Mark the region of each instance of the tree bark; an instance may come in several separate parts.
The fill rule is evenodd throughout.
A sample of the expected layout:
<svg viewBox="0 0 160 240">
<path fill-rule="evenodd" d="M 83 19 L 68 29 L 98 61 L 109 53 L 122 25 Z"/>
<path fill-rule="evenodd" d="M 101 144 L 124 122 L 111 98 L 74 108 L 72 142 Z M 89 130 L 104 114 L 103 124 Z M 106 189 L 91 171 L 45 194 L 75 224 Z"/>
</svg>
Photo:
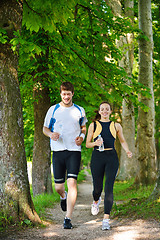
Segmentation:
<svg viewBox="0 0 160 240">
<path fill-rule="evenodd" d="M 34 125 L 35 126 L 34 137 L 33 159 L 32 168 L 32 182 L 33 194 L 34 196 L 39 194 L 46 193 L 53 193 L 51 177 L 51 153 L 50 149 L 49 138 L 44 135 L 42 131 L 43 127 L 44 120 L 46 113 L 50 106 L 50 103 L 49 92 L 48 88 L 36 88 L 38 89 L 34 89 Z"/>
<path fill-rule="evenodd" d="M 157 174 L 157 165 L 156 160 L 155 141 L 154 137 L 155 127 L 155 115 L 154 102 L 153 83 L 152 60 L 153 44 L 152 27 L 151 4 L 151 0 L 139 0 L 138 4 L 139 10 L 139 27 L 148 39 L 148 40 L 142 36 L 139 40 L 139 83 L 141 83 L 149 89 L 151 94 L 151 98 L 144 97 L 140 93 L 139 97 L 141 102 L 145 104 L 150 110 L 146 112 L 140 108 L 138 110 L 138 122 L 137 141 L 137 145 L 138 159 L 140 167 L 139 173 L 137 176 L 136 183 L 144 185 L 152 184 L 155 182 Z"/>
<path fill-rule="evenodd" d="M 12 216 L 14 220 L 18 220 L 21 217 L 27 217 L 34 223 L 41 221 L 34 208 L 30 193 L 27 171 L 27 164 L 25 154 L 23 130 L 23 122 L 21 98 L 20 93 L 17 74 L 18 58 L 11 49 L 9 42 L 13 37 L 13 32 L 21 29 L 22 13 L 23 11 L 21 3 L 16 0 L 7 0 L 1 1 L 0 16 L 0 27 L 7 31 L 8 43 L 4 44 L 0 44 L 0 121 L 0 185 L 0 206 L 2 213 L 6 216 Z"/>
<path fill-rule="evenodd" d="M 120 171 L 118 177 L 121 180 L 129 179 L 132 177 L 134 177 L 137 170 L 137 166 L 135 154 L 135 127 L 134 108 L 132 102 L 128 100 L 128 103 L 124 98 L 122 105 L 122 119 L 123 133 L 126 140 L 129 146 L 129 147 L 133 154 L 133 157 L 129 160 L 124 150 L 122 149 L 121 153 L 120 162 Z M 126 36 L 121 39 L 122 43 L 121 44 L 122 46 L 129 45 L 128 49 L 124 49 L 126 53 L 124 55 L 120 63 L 120 66 L 124 68 L 128 74 L 129 77 L 133 76 L 132 75 L 133 64 L 134 58 L 134 54 L 133 37 L 134 39 L 133 33 L 127 33 Z M 124 8 L 125 14 L 124 12 L 125 17 L 129 17 L 132 22 L 134 21 L 134 1 L 132 0 L 126 0 L 124 3 Z M 132 84 L 131 83 L 128 79 L 127 82 L 130 86 Z"/>
</svg>

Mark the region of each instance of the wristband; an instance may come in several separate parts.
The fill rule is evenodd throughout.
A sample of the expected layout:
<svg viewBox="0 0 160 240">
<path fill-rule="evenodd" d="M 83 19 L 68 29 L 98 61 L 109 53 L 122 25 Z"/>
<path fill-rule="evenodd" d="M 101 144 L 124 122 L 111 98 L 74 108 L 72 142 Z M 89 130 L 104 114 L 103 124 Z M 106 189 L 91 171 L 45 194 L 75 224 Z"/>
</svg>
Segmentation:
<svg viewBox="0 0 160 240">
<path fill-rule="evenodd" d="M 85 139 L 85 135 L 86 134 L 82 133 L 80 135 L 81 138 L 82 136 L 83 140 Z"/>
</svg>

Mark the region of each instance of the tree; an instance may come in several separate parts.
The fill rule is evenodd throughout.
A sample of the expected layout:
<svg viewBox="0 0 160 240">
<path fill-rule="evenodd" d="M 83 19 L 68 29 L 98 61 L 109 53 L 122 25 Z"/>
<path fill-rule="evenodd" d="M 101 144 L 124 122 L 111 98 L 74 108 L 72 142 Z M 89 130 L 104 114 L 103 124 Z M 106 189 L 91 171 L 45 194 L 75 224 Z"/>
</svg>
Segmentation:
<svg viewBox="0 0 160 240">
<path fill-rule="evenodd" d="M 23 43 L 21 49 L 22 55 L 20 60 L 24 61 L 26 57 L 26 52 L 23 48 L 24 43 L 26 38 L 27 38 L 33 41 L 30 46 L 31 51 L 35 50 L 35 54 L 30 56 L 28 53 L 27 60 L 29 59 L 28 64 L 31 68 L 26 75 L 32 77 L 33 98 L 31 97 L 33 101 L 34 111 L 34 143 L 33 150 L 32 173 L 32 187 L 34 196 L 38 194 L 47 193 L 52 193 L 51 166 L 51 153 L 49 143 L 49 139 L 43 135 L 42 131 L 44 119 L 47 111 L 50 106 L 49 87 L 44 83 L 48 81 L 49 75 L 48 77 L 47 71 L 49 70 L 48 66 L 49 58 L 49 47 L 50 45 L 48 39 L 49 33 L 55 31 L 55 25 L 57 21 L 65 23 L 66 19 L 65 18 L 67 14 L 71 14 L 69 9 L 69 5 L 72 5 L 72 0 L 70 4 L 65 6 L 66 13 L 65 11 L 61 11 L 61 16 L 59 16 L 59 11 L 57 11 L 58 5 L 54 6 L 54 15 L 51 11 L 53 8 L 53 1 L 43 1 L 43 7 L 41 7 L 41 1 L 33 2 L 25 1 L 24 8 L 23 22 L 24 26 L 23 29 L 23 34 L 24 38 L 22 40 Z M 36 52 L 34 41 L 40 46 Z M 60 9 L 63 4 L 59 5 Z M 24 54 L 25 56 L 23 60 L 22 59 Z M 63 19 L 63 13 L 65 17 Z M 22 69 L 24 66 L 22 63 Z M 27 32 L 26 27 L 28 30 Z M 28 85 L 28 78 L 27 83 Z M 26 60 L 25 63 L 26 66 Z"/>
<path fill-rule="evenodd" d="M 141 108 L 138 109 L 138 121 L 137 140 L 137 145 L 138 159 L 140 167 L 140 171 L 137 177 L 136 182 L 137 184 L 141 184 L 145 185 L 152 184 L 155 182 L 157 174 L 156 156 L 155 147 L 155 141 L 154 137 L 155 131 L 155 110 L 154 105 L 153 82 L 153 71 L 152 66 L 153 44 L 152 27 L 151 4 L 151 0 L 139 0 L 138 4 L 139 20 L 139 27 L 143 34 L 139 38 L 139 83 L 141 83 L 145 86 L 150 90 L 150 97 L 143 97 L 139 94 L 140 101 L 144 103 L 148 107 L 148 111 L 146 111 Z"/>
<path fill-rule="evenodd" d="M 124 136 L 133 154 L 133 155 L 132 159 L 128 160 L 128 158 L 125 152 L 121 147 L 119 156 L 120 160 L 120 168 L 118 176 L 118 179 L 125 180 L 123 179 L 128 179 L 132 177 L 134 177 L 136 169 L 135 146 L 135 126 L 134 107 L 132 102 L 130 99 L 126 99 L 124 98 L 122 102 L 122 123 Z M 122 56 L 123 56 L 119 61 L 119 63 L 120 67 L 124 68 L 127 73 L 128 77 L 126 80 L 126 85 L 132 86 L 131 85 L 131 81 L 133 66 L 134 55 L 133 38 L 133 33 L 128 32 L 128 33 L 122 35 L 118 41 L 117 42 L 117 46 L 122 49 Z M 129 19 L 130 19 L 132 25 L 133 25 L 134 17 L 134 10 L 133 12 L 134 5 L 134 1 L 130 0 L 125 1 L 123 6 L 122 5 L 121 1 L 114 1 L 106 0 L 106 1 L 112 9 L 113 12 L 115 16 L 119 16 L 123 18 L 125 17 Z M 122 8 L 123 7 L 124 7 L 124 14 Z M 118 147 L 118 143 L 117 146 L 115 147 Z"/>
<path fill-rule="evenodd" d="M 27 166 L 24 147 L 23 124 L 22 107 L 17 74 L 18 60 L 18 56 L 13 53 L 9 42 L 14 36 L 14 31 L 21 30 L 22 12 L 22 2 L 5 0 L 6 1 L 1 1 L 0 16 L 1 27 L 3 34 L 7 33 L 7 37 L 0 44 L 0 81 L 1 85 L 0 92 L 0 97 L 1 101 L 0 106 L 0 110 L 1 122 L 0 120 L 1 137 L 0 154 L 1 152 L 0 164 L 1 166 L 0 171 L 0 184 L 1 188 L 0 195 L 0 208 L 5 216 L 12 216 L 14 220 L 18 220 L 19 217 L 25 216 L 35 223 L 41 221 L 34 208 L 30 193 L 27 171 Z"/>
<path fill-rule="evenodd" d="M 123 99 L 122 108 L 122 123 L 124 136 L 128 144 L 131 151 L 132 151 L 133 155 L 132 159 L 128 159 L 128 158 L 122 148 L 120 159 L 120 168 L 119 179 L 128 179 L 135 176 L 135 175 L 137 168 L 137 164 L 135 154 L 135 124 L 134 107 L 132 101 Z M 127 33 L 125 37 L 123 37 L 124 46 L 123 46 L 125 54 L 123 60 L 122 58 L 123 63 L 122 65 L 125 69 L 128 74 L 129 78 L 128 77 L 127 81 L 130 86 L 132 85 L 130 80 L 128 79 L 132 77 L 132 76 L 134 57 L 134 44 L 133 46 L 134 37 L 133 33 Z M 133 25 L 134 23 L 134 0 L 128 0 L 124 1 L 124 16 L 129 18 L 131 21 Z M 127 46 L 129 47 L 124 47 Z"/>
<path fill-rule="evenodd" d="M 34 146 L 33 150 L 32 173 L 32 187 L 34 196 L 38 194 L 47 193 L 53 193 L 51 175 L 51 156 L 50 145 L 48 139 L 42 132 L 44 120 L 46 113 L 50 106 L 49 88 L 43 83 L 48 79 L 48 74 L 45 72 L 48 70 L 47 66 L 47 62 L 49 59 L 49 46 L 46 46 L 45 54 L 42 53 L 41 56 L 36 56 L 37 60 L 38 68 L 37 70 L 39 74 L 33 81 L 35 82 L 33 88 L 34 111 Z M 48 36 L 41 31 L 41 35 L 38 37 L 44 42 L 40 44 L 46 44 Z M 43 40 L 42 38 L 43 35 Z M 34 77 L 34 72 L 33 75 Z"/>
<path fill-rule="evenodd" d="M 48 138 L 43 135 L 42 130 L 43 125 L 46 112 L 50 106 L 49 90 L 48 89 L 43 87 L 41 88 L 38 86 L 37 90 L 35 85 L 34 92 L 34 130 L 35 128 L 34 135 L 34 146 L 33 151 L 32 172 L 32 182 L 33 196 L 44 193 L 53 193 L 52 187 L 51 172 L 51 156 L 50 145 L 48 139 Z"/>
<path fill-rule="evenodd" d="M 159 45 L 160 35 L 158 34 L 160 29 L 160 2 L 158 1 L 154 1 L 154 3 L 152 6 L 153 25 L 153 29 L 154 49 L 154 60 L 153 64 L 154 78 L 154 86 L 155 106 L 155 110 L 156 114 L 155 118 L 156 126 L 156 132 L 155 136 L 156 144 L 157 160 L 158 164 L 158 174 L 155 187 L 150 197 L 148 198 L 157 199 L 158 199 L 160 195 L 160 130 L 159 132 L 160 126 L 160 121 L 159 123 L 160 115 L 160 81 L 159 83 L 160 74 L 159 70 L 160 66 L 160 47 Z"/>
</svg>

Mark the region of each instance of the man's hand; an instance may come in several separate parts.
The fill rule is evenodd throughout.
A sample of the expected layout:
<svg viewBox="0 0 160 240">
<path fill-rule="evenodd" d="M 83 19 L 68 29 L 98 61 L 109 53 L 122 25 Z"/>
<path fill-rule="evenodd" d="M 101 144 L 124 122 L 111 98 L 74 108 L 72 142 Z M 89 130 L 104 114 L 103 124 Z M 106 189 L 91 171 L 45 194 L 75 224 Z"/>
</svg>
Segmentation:
<svg viewBox="0 0 160 240">
<path fill-rule="evenodd" d="M 50 137 L 53 141 L 57 141 L 59 139 L 60 135 L 60 134 L 56 132 L 52 132 L 50 133 Z"/>
<path fill-rule="evenodd" d="M 83 138 L 79 136 L 77 138 L 76 136 L 75 142 L 77 146 L 80 146 L 82 144 L 83 140 Z"/>
</svg>

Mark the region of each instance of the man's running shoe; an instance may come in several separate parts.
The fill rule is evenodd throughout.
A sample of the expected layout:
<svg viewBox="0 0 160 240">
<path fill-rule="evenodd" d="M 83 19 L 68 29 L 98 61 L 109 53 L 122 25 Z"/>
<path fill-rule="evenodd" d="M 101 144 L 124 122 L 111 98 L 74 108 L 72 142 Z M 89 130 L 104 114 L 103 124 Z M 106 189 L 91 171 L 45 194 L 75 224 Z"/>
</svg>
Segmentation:
<svg viewBox="0 0 160 240">
<path fill-rule="evenodd" d="M 61 198 L 60 196 L 61 201 L 60 202 L 61 209 L 64 211 L 67 211 L 67 193 L 65 190 L 65 198 Z"/>
<path fill-rule="evenodd" d="M 95 203 L 95 200 L 91 206 L 91 211 L 92 215 L 97 215 L 99 212 L 99 206 L 101 202 L 101 196 L 98 201 L 98 203 Z"/>
<path fill-rule="evenodd" d="M 64 217 L 64 226 L 63 224 L 64 228 L 65 229 L 72 229 L 71 219 L 70 219 L 66 217 L 65 219 Z"/>
<path fill-rule="evenodd" d="M 110 219 L 103 219 L 102 224 L 102 230 L 109 230 L 110 229 L 109 220 Z"/>
</svg>

